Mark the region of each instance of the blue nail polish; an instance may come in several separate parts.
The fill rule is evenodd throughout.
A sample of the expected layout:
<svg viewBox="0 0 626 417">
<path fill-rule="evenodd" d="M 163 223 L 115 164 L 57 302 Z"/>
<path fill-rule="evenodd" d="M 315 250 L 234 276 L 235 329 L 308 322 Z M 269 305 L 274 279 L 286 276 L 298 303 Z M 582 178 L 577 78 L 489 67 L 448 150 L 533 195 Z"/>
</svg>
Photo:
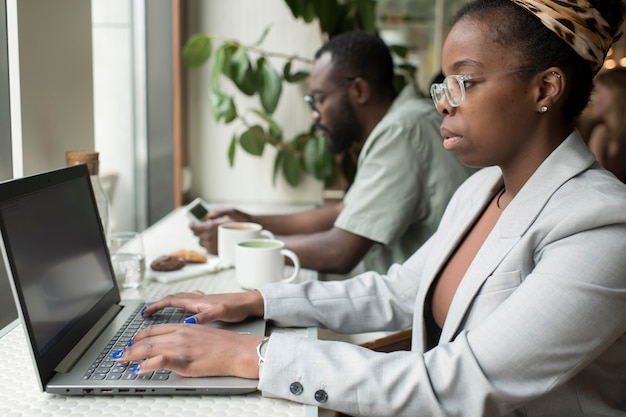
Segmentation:
<svg viewBox="0 0 626 417">
<path fill-rule="evenodd" d="M 147 308 L 147 306 L 144 306 L 141 310 L 141 312 L 140 313 L 143 318 L 144 314 L 144 313 Z"/>
<path fill-rule="evenodd" d="M 124 350 L 120 350 L 113 353 L 112 356 L 114 359 L 118 359 L 124 356 Z"/>
<path fill-rule="evenodd" d="M 128 342 L 127 346 L 130 347 L 133 345 L 133 342 L 131 338 Z"/>
<path fill-rule="evenodd" d="M 197 319 L 194 317 L 189 317 L 182 321 L 186 324 L 197 324 Z"/>
<path fill-rule="evenodd" d="M 140 369 L 140 365 L 137 365 L 133 367 L 132 372 L 135 373 L 139 373 Z"/>
</svg>

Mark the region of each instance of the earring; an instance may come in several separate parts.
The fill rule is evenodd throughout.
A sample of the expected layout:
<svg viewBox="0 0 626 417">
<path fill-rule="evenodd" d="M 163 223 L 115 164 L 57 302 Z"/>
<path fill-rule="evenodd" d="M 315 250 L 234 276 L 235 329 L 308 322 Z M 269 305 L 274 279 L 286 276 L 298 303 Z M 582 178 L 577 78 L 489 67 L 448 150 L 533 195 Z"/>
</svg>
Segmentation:
<svg viewBox="0 0 626 417">
<path fill-rule="evenodd" d="M 552 74 L 558 78 L 561 78 L 561 75 L 558 73 L 554 71 L 552 71 Z"/>
<path fill-rule="evenodd" d="M 540 110 L 541 112 L 542 113 L 543 113 L 547 112 L 548 108 L 548 107 L 544 105 L 545 106 L 542 106 Z"/>
</svg>

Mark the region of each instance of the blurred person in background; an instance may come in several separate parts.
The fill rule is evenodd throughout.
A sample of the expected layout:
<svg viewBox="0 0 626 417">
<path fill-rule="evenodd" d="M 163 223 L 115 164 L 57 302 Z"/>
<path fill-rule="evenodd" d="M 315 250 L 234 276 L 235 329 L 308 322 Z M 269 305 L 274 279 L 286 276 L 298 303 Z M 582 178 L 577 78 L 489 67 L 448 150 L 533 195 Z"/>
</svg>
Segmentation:
<svg viewBox="0 0 626 417">
<path fill-rule="evenodd" d="M 626 68 L 616 68 L 597 75 L 594 82 L 594 89 L 591 96 L 590 105 L 591 116 L 597 123 L 591 131 L 588 144 L 598 161 L 608 170 L 618 177 L 621 181 L 626 183 Z"/>
<path fill-rule="evenodd" d="M 316 209 L 291 214 L 269 215 L 247 213 L 233 208 L 213 209 L 205 222 L 190 226 L 200 243 L 211 253 L 217 253 L 217 228 L 221 223 L 241 221 L 258 223 L 273 233 L 297 254 L 303 267 L 326 273 L 349 274 L 362 260 L 364 269 L 384 272 L 394 263 L 402 263 L 435 232 L 447 203 L 458 187 L 474 170 L 463 165 L 454 154 L 447 152 L 442 146 L 439 129 L 442 118 L 433 107 L 431 100 L 419 92 L 414 84 L 407 85 L 402 91 L 396 92 L 393 85 L 394 69 L 390 51 L 380 38 L 362 32 L 347 32 L 333 37 L 316 52 L 309 82 L 310 92 L 305 98 L 311 107 L 313 120 L 325 138 L 328 151 L 334 154 L 348 153 L 355 144 L 360 147 L 355 178 L 341 202 Z"/>
</svg>

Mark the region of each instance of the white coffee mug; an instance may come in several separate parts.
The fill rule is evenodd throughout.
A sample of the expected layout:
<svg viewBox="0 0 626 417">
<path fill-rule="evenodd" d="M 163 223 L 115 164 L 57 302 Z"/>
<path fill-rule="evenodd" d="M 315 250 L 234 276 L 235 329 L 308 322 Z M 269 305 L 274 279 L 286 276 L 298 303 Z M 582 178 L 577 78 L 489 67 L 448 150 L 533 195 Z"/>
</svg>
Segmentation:
<svg viewBox="0 0 626 417">
<path fill-rule="evenodd" d="M 298 256 L 292 251 L 284 248 L 285 244 L 282 241 L 270 239 L 258 239 L 238 243 L 236 247 L 235 273 L 238 284 L 245 289 L 254 289 L 265 283 L 276 282 L 280 281 L 285 282 L 291 282 L 295 280 L 300 270 L 300 262 Z M 292 274 L 285 278 L 285 273 L 284 269 L 285 263 L 284 257 L 288 257 L 292 261 L 294 270 Z"/>
<path fill-rule="evenodd" d="M 274 239 L 274 235 L 269 230 L 264 230 L 260 224 L 248 222 L 230 222 L 218 225 L 218 255 L 221 267 L 231 267 L 235 265 L 235 248 L 238 243 L 244 241 L 258 239 L 265 237 L 269 239 Z"/>
</svg>

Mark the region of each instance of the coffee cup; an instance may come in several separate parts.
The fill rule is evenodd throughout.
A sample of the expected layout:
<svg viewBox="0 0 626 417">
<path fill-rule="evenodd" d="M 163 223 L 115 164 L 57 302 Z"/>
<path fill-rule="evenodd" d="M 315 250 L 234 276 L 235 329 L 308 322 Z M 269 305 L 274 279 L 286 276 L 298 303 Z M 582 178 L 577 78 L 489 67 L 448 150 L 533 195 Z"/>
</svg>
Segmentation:
<svg viewBox="0 0 626 417">
<path fill-rule="evenodd" d="M 272 239 L 258 239 L 240 242 L 236 246 L 235 273 L 238 284 L 245 289 L 254 289 L 266 283 L 277 282 L 291 282 L 295 280 L 300 270 L 300 262 L 298 256 L 292 251 L 285 248 L 284 242 Z M 291 259 L 294 269 L 293 273 L 289 276 L 285 278 L 285 257 Z"/>
<path fill-rule="evenodd" d="M 238 243 L 244 241 L 258 239 L 265 237 L 272 240 L 274 236 L 269 230 L 264 230 L 260 224 L 248 222 L 230 222 L 218 225 L 218 255 L 221 267 L 231 267 L 235 265 L 235 248 Z"/>
</svg>

